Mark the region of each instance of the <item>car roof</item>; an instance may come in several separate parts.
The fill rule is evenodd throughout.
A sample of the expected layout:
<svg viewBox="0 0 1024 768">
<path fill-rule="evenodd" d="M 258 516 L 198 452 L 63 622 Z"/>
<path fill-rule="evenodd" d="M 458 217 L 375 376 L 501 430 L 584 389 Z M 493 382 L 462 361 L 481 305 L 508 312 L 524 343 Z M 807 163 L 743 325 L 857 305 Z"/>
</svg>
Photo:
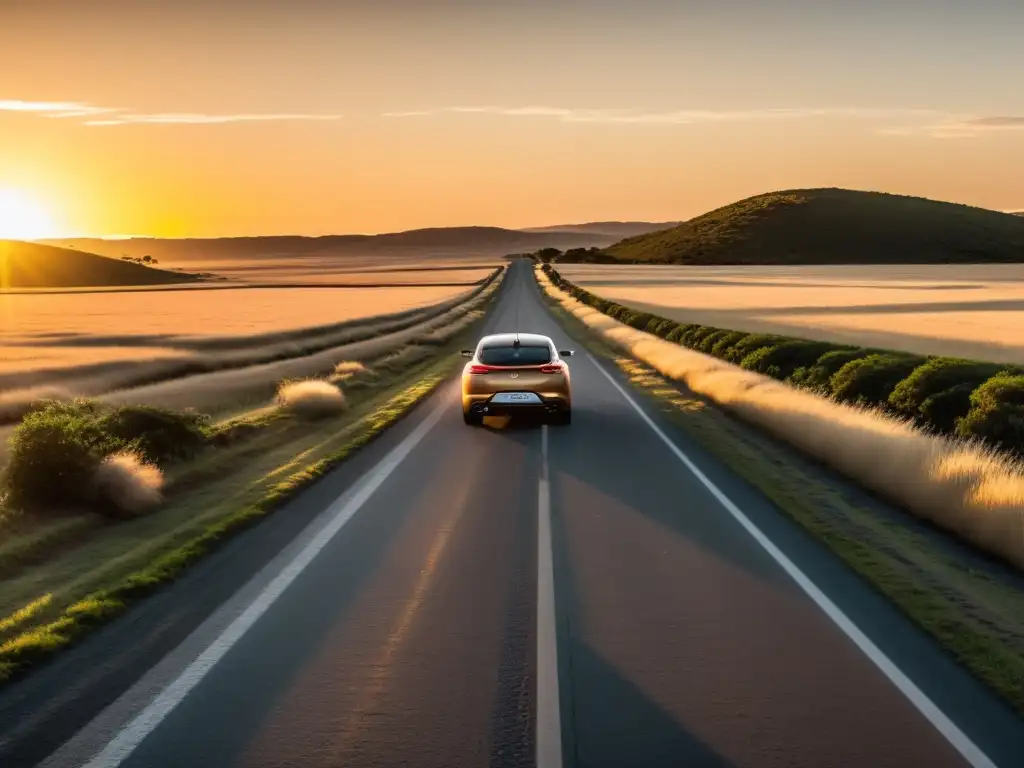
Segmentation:
<svg viewBox="0 0 1024 768">
<path fill-rule="evenodd" d="M 528 333 L 503 333 L 484 336 L 480 341 L 480 345 L 484 347 L 505 346 L 513 346 L 516 340 L 523 346 L 553 346 L 552 340 L 548 337 L 543 335 Z"/>
</svg>

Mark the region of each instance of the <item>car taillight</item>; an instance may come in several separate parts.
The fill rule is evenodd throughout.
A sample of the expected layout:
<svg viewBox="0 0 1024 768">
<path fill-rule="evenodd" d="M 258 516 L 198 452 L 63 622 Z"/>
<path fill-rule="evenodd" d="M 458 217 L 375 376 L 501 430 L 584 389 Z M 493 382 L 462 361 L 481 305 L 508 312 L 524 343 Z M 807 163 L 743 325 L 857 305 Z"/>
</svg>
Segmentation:
<svg viewBox="0 0 1024 768">
<path fill-rule="evenodd" d="M 485 374 L 492 370 L 491 366 L 484 365 L 474 364 L 470 366 L 469 373 L 472 374 Z"/>
<path fill-rule="evenodd" d="M 563 366 L 559 363 L 555 363 L 557 364 L 545 365 L 539 367 L 540 372 L 546 374 L 550 374 L 563 373 Z"/>
</svg>

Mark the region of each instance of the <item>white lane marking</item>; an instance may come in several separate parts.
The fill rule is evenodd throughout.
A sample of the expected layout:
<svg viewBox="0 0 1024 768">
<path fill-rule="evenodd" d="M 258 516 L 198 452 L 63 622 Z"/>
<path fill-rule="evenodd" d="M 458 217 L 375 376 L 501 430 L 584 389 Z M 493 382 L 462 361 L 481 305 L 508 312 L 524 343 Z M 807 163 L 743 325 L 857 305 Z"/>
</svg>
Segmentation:
<svg viewBox="0 0 1024 768">
<path fill-rule="evenodd" d="M 257 596 L 239 616 L 141 712 L 124 727 L 84 768 L 115 768 L 125 761 L 138 746 L 167 717 L 273 604 L 392 473 L 437 422 L 451 403 L 444 397 L 431 413 L 369 472 L 358 492 L 346 501 L 336 501 L 327 511 L 330 520 Z"/>
<path fill-rule="evenodd" d="M 541 453 L 542 461 L 538 497 L 538 565 L 537 598 L 537 691 L 536 714 L 536 768 L 562 768 L 562 758 L 560 704 L 554 595 L 554 586 L 548 465 L 548 426 L 543 424 L 541 431 Z"/>
<path fill-rule="evenodd" d="M 609 381 L 672 452 L 731 515 L 768 553 L 818 606 L 858 647 L 968 762 L 973 768 L 997 768 L 996 764 L 897 667 L 821 590 L 729 499 L 657 425 L 617 381 L 588 353 L 591 362 Z"/>
</svg>

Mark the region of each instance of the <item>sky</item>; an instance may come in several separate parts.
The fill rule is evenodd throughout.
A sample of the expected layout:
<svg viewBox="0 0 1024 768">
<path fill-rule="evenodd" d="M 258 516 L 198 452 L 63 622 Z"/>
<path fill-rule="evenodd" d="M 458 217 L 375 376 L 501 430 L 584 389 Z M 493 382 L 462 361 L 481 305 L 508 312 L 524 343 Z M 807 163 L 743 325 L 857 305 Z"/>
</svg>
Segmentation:
<svg viewBox="0 0 1024 768">
<path fill-rule="evenodd" d="M 1024 209 L 1024 44 L 1024 4 L 1018 0 L 777 0 L 516 0 L 318 0 L 220 2 L 129 0 L 0 0 L 0 190 L 47 214 L 47 236 L 142 234 L 169 237 L 275 234 L 373 233 L 434 226 L 481 225 L 520 227 L 600 220 L 682 220 L 744 197 L 777 189 L 834 186 L 909 194 L 1006 210 Z"/>
</svg>

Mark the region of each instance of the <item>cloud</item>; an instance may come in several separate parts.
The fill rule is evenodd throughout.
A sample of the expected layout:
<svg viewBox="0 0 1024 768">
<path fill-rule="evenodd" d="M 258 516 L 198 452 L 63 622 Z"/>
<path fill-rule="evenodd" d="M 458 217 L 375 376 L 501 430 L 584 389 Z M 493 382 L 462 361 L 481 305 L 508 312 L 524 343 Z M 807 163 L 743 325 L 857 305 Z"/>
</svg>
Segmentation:
<svg viewBox="0 0 1024 768">
<path fill-rule="evenodd" d="M 80 117 L 121 111 L 115 108 L 101 107 L 79 102 L 8 100 L 0 100 L 0 111 L 40 114 L 47 117 L 60 118 Z"/>
<path fill-rule="evenodd" d="M 586 109 L 539 106 L 508 107 L 500 106 L 457 106 L 428 110 L 383 113 L 387 117 L 406 117 L 445 114 L 477 114 L 514 117 L 536 117 L 557 119 L 564 122 L 642 124 L 672 124 L 681 125 L 723 122 L 742 122 L 801 119 L 819 117 L 841 117 L 871 119 L 916 118 L 933 118 L 944 113 L 922 109 L 871 109 L 849 107 L 837 108 L 774 108 L 747 110 L 680 110 L 652 111 L 636 109 Z"/>
<path fill-rule="evenodd" d="M 387 117 L 407 117 L 449 114 L 484 115 L 518 118 L 554 119 L 562 122 L 652 125 L 684 125 L 726 123 L 749 123 L 823 118 L 888 122 L 876 130 L 879 134 L 895 136 L 924 136 L 938 139 L 969 138 L 1001 131 L 1024 130 L 1024 116 L 983 116 L 960 114 L 945 110 L 918 108 L 794 107 L 739 110 L 673 110 L 655 111 L 636 109 L 591 109 L 533 106 L 512 107 L 490 105 L 445 107 L 437 109 L 383 113 Z"/>
<path fill-rule="evenodd" d="M 889 126 L 881 132 L 890 135 L 922 135 L 940 139 L 971 138 L 1002 131 L 1024 130 L 1024 116 L 951 116 L 942 120 L 919 125 Z"/>
<path fill-rule="evenodd" d="M 988 117 L 982 117 L 966 122 L 966 124 L 974 127 L 986 129 L 1024 129 L 1024 116 L 992 116 Z"/>
<path fill-rule="evenodd" d="M 269 121 L 335 121 L 343 118 L 338 114 L 284 113 L 251 113 L 229 114 L 185 113 L 135 113 L 122 108 L 96 106 L 84 102 L 52 101 L 0 100 L 0 112 L 14 112 L 61 119 L 86 118 L 83 124 L 93 126 L 109 126 L 131 124 L 222 124 L 240 122 Z"/>
<path fill-rule="evenodd" d="M 107 118 L 86 121 L 85 125 L 96 126 L 107 126 L 131 124 L 172 124 L 187 125 L 269 121 L 334 121 L 342 119 L 342 115 L 334 114 L 277 113 L 233 114 L 171 113 L 138 114 L 129 113 L 119 113 Z"/>
</svg>

